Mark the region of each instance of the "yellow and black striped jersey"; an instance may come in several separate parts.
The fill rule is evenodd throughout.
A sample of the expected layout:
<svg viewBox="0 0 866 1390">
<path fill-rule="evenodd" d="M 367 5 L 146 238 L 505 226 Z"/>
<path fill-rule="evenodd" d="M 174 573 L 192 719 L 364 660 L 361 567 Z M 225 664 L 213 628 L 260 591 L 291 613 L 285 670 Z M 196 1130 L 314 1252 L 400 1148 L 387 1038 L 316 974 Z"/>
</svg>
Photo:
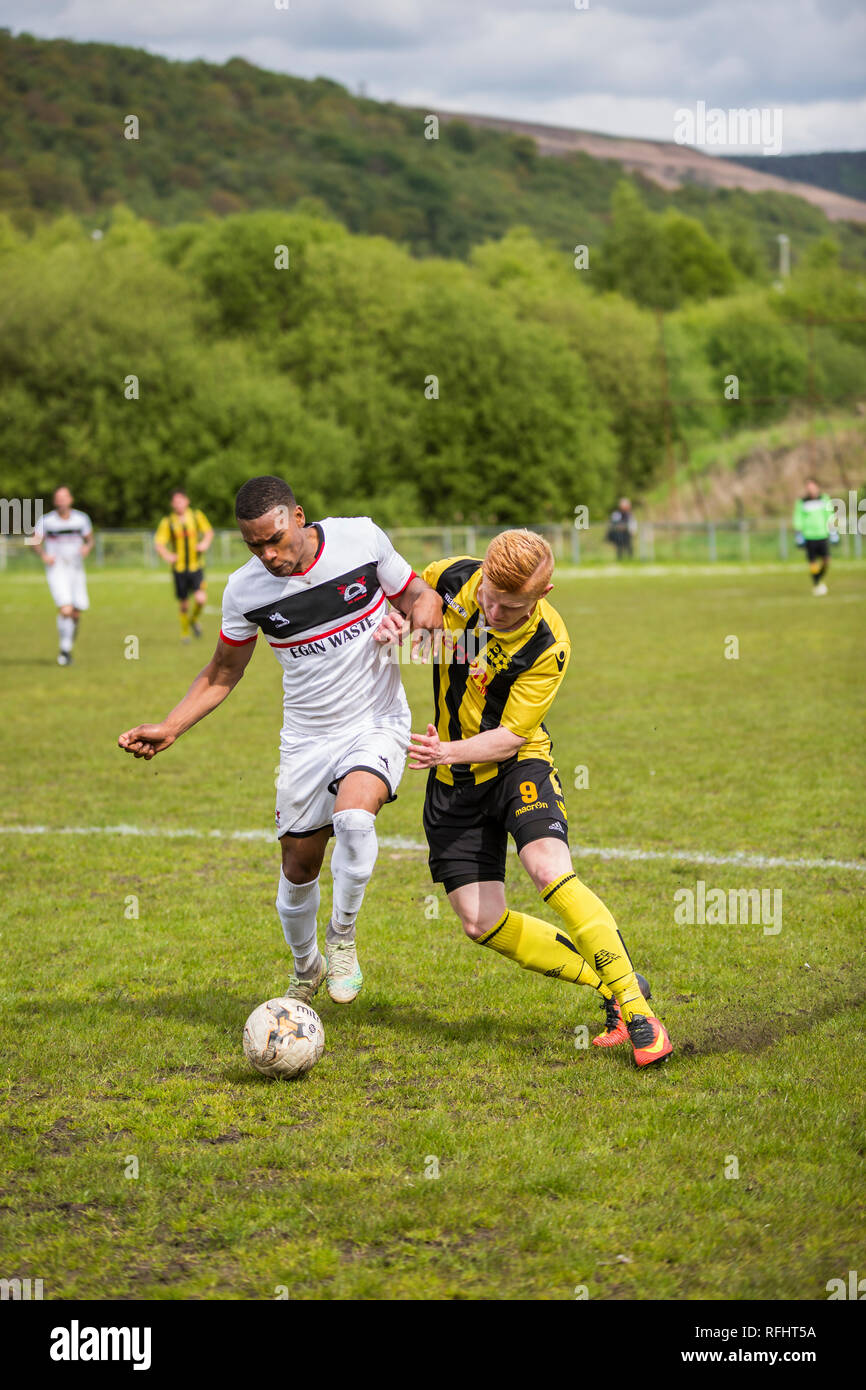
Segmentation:
<svg viewBox="0 0 866 1390">
<path fill-rule="evenodd" d="M 205 556 L 197 551 L 197 546 L 212 528 L 204 513 L 200 510 L 188 507 L 182 516 L 172 512 L 161 519 L 154 538 L 156 543 L 174 551 L 176 558 L 173 568 L 178 573 L 203 569 L 205 562 Z"/>
<path fill-rule="evenodd" d="M 544 599 L 539 600 L 527 621 L 515 630 L 504 634 L 486 627 L 476 596 L 482 576 L 482 561 L 469 557 L 452 557 L 430 564 L 421 577 L 453 606 L 444 606 L 443 619 L 448 638 L 440 661 L 434 663 L 434 721 L 442 741 L 454 741 L 502 726 L 527 740 L 517 752 L 516 759 L 540 758 L 553 765 L 551 738 L 543 722 L 564 676 L 571 653 L 570 638 L 560 614 Z M 471 777 L 477 785 L 496 777 L 506 763 L 477 763 L 436 767 L 436 778 L 448 784 Z"/>
</svg>

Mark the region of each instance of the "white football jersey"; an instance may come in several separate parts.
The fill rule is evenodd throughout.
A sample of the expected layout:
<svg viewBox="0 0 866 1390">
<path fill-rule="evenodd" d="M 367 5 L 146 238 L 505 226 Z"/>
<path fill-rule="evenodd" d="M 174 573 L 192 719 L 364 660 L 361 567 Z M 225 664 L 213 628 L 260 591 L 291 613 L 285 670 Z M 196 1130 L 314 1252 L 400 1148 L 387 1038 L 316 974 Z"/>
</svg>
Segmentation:
<svg viewBox="0 0 866 1390">
<path fill-rule="evenodd" d="M 381 659 L 381 649 L 372 636 L 387 611 L 386 600 L 400 595 L 415 575 L 409 564 L 397 553 L 387 536 L 369 517 L 329 517 L 314 525 L 320 538 L 316 556 L 307 570 L 287 577 L 272 575 L 256 555 L 229 577 L 223 596 L 221 639 L 233 646 L 254 641 L 261 630 L 283 668 L 284 734 L 293 737 L 361 727 L 397 716 L 408 719 L 408 708 L 397 663 Z"/>
<path fill-rule="evenodd" d="M 68 517 L 64 519 L 55 509 L 44 514 L 34 529 L 34 541 L 43 543 L 45 553 L 64 563 L 82 565 L 81 551 L 85 540 L 92 532 L 92 525 L 89 516 L 81 511 L 72 508 Z"/>
</svg>

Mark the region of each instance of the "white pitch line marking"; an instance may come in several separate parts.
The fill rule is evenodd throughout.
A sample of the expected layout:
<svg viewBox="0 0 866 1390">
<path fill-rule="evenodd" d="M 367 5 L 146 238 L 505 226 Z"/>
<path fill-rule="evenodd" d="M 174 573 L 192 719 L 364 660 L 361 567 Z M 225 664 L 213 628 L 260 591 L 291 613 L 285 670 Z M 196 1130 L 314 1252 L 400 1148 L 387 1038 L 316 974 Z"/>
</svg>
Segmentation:
<svg viewBox="0 0 866 1390">
<path fill-rule="evenodd" d="M 657 861 L 768 869 L 817 870 L 838 869 L 866 873 L 866 861 L 816 858 L 791 858 L 738 851 L 726 854 L 699 850 L 644 850 L 626 847 L 602 847 L 580 845 L 571 848 L 573 858 L 596 858 L 634 862 Z M 187 828 L 145 827 L 127 824 L 108 826 L 74 826 L 52 827 L 41 825 L 0 825 L 0 834 L 15 834 L 25 836 L 49 836 L 58 835 L 85 836 L 108 835 L 131 837 L 178 839 L 184 838 L 276 842 L 274 833 L 265 829 L 231 830 Z M 378 841 L 383 849 L 427 853 L 427 844 L 404 837 L 383 837 Z"/>
</svg>

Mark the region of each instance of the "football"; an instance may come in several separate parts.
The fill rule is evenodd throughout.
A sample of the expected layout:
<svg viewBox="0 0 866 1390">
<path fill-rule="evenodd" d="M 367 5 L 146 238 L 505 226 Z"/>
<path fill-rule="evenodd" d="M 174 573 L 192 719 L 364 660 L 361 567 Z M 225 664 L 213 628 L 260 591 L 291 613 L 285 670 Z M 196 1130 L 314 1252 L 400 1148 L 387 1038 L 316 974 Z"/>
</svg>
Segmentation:
<svg viewBox="0 0 866 1390">
<path fill-rule="evenodd" d="M 255 1069 L 267 1076 L 290 1078 L 309 1071 L 320 1058 L 324 1049 L 324 1030 L 320 1018 L 310 1006 L 297 1000 L 273 998 L 258 1006 L 248 1018 L 243 1030 L 243 1046 L 246 1057 Z"/>
</svg>

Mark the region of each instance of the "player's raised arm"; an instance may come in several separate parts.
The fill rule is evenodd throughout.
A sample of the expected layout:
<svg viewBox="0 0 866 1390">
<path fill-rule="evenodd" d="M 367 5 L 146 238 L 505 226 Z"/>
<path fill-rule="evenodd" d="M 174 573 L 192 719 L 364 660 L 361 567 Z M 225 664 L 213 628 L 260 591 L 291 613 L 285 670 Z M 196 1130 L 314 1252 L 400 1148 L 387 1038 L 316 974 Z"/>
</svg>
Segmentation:
<svg viewBox="0 0 866 1390">
<path fill-rule="evenodd" d="M 392 607 L 409 620 L 413 629 L 433 630 L 442 628 L 442 600 L 426 581 L 416 574 L 407 561 L 398 553 L 387 535 L 382 529 L 371 522 L 379 583 Z"/>
<path fill-rule="evenodd" d="M 376 636 L 380 642 L 398 640 L 404 635 L 407 628 L 412 631 L 411 650 L 413 659 L 427 660 L 428 650 L 423 647 L 423 637 L 425 632 L 433 633 L 443 629 L 443 603 L 441 597 L 420 576 L 414 575 L 404 591 L 391 600 L 396 612 L 392 611 L 381 624 Z"/>
<path fill-rule="evenodd" d="M 183 698 L 161 723 L 140 725 L 121 734 L 118 739 L 118 746 L 138 758 L 151 759 L 158 753 L 166 750 L 184 733 L 217 707 L 227 697 L 243 675 L 256 643 L 252 640 L 242 644 L 226 643 L 221 636 L 211 661 L 198 675 Z"/>
<path fill-rule="evenodd" d="M 405 590 L 392 601 L 402 614 L 410 620 L 411 629 L 433 631 L 443 628 L 443 602 L 440 595 L 418 575 L 414 575 Z"/>
</svg>

